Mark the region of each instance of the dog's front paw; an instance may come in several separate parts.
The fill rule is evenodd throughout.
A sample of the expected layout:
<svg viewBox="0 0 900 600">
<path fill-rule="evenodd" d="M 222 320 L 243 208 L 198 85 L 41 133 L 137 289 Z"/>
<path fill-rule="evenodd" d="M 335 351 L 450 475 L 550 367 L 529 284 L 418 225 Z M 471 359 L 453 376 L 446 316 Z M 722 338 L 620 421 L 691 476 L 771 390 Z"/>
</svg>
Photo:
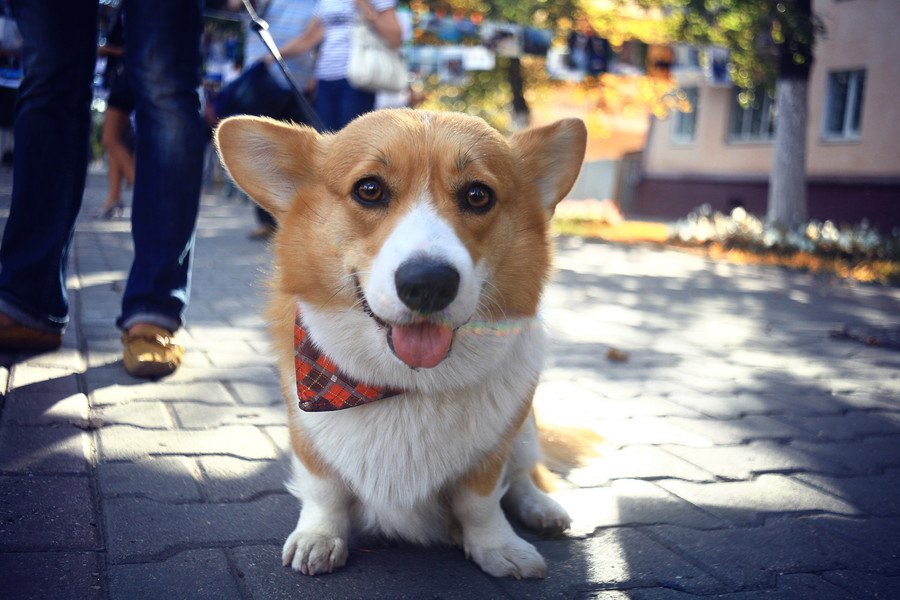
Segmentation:
<svg viewBox="0 0 900 600">
<path fill-rule="evenodd" d="M 296 529 L 289 536 L 284 545 L 282 555 L 283 565 L 310 576 L 320 573 L 330 573 L 345 564 L 348 554 L 347 542 L 342 538 L 325 536 L 314 532 L 303 531 Z"/>
<path fill-rule="evenodd" d="M 476 545 L 467 545 L 466 554 L 486 572 L 497 577 L 511 576 L 518 579 L 525 578 L 544 578 L 546 570 L 545 561 L 538 551 L 530 544 L 517 536 L 513 535 L 501 547 L 487 547 Z"/>
</svg>

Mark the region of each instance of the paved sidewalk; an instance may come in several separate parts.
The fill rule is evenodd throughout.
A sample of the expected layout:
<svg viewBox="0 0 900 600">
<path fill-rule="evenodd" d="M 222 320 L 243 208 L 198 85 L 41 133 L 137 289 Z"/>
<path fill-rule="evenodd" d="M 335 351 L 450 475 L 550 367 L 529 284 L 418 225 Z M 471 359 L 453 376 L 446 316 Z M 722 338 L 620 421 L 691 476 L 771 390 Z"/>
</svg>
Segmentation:
<svg viewBox="0 0 900 600">
<path fill-rule="evenodd" d="M 457 549 L 370 544 L 355 547 L 344 570 L 310 579 L 280 566 L 280 545 L 295 523 L 298 503 L 282 489 L 287 434 L 260 309 L 268 257 L 265 245 L 245 239 L 253 221 L 249 205 L 208 195 L 204 197 L 197 243 L 192 302 L 182 340 L 189 352 L 177 375 L 153 384 L 125 375 L 114 320 L 131 257 L 128 221 L 93 220 L 103 192 L 103 179 L 92 175 L 71 258 L 72 324 L 60 353 L 0 358 L 0 598 L 70 599 L 535 598 L 682 600 L 698 596 L 733 599 L 831 599 L 900 598 L 900 352 L 832 338 L 828 332 L 848 325 L 864 335 L 882 328 L 900 329 L 900 291 L 763 268 L 718 264 L 682 253 L 560 239 L 557 274 L 546 299 L 555 350 L 538 395 L 538 414 L 557 446 L 580 427 L 595 431 L 598 443 L 574 465 L 562 465 L 564 479 L 558 497 L 576 519 L 571 533 L 557 540 L 534 540 L 549 564 L 545 581 L 496 580 L 484 574 Z M 6 215 L 10 175 L 0 172 L 0 210 Z M 628 360 L 616 362 L 610 348 L 626 353 Z"/>
</svg>

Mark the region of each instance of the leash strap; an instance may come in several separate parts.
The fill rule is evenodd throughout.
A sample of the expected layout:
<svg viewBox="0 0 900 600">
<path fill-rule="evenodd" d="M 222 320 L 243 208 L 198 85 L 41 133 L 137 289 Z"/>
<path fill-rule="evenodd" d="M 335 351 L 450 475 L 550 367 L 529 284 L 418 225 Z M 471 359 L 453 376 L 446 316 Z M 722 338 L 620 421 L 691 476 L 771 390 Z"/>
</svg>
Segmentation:
<svg viewBox="0 0 900 600">
<path fill-rule="evenodd" d="M 257 33 L 277 63 L 293 92 L 307 124 L 319 132 L 324 132 L 325 128 L 319 116 L 301 91 L 299 86 L 286 65 L 269 31 L 269 24 L 258 15 L 249 0 L 241 0 L 252 22 L 252 27 Z"/>
</svg>

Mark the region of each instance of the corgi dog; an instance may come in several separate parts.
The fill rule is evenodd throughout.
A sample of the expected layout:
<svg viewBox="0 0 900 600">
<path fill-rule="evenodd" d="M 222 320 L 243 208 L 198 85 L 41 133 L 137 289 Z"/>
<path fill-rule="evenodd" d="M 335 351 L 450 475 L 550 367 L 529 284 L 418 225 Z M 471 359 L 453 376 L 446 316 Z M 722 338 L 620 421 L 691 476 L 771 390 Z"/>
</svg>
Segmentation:
<svg viewBox="0 0 900 600">
<path fill-rule="evenodd" d="M 369 112 L 335 133 L 321 134 L 309 128 L 257 117 L 231 117 L 216 130 L 216 144 L 225 168 L 239 187 L 278 219 L 278 231 L 273 239 L 274 267 L 269 311 L 293 453 L 288 490 L 302 502 L 299 520 L 283 546 L 283 563 L 307 575 L 330 572 L 346 563 L 351 532 L 367 532 L 420 544 L 454 543 L 489 575 L 522 578 L 544 577 L 546 564 L 536 548 L 515 534 L 502 507 L 530 529 L 559 533 L 571 523 L 566 511 L 534 484 L 539 452 L 532 403 L 547 344 L 536 312 L 552 265 L 548 226 L 555 206 L 575 184 L 584 156 L 587 130 L 579 119 L 565 120 L 505 137 L 478 118 L 460 114 L 398 109 Z"/>
</svg>

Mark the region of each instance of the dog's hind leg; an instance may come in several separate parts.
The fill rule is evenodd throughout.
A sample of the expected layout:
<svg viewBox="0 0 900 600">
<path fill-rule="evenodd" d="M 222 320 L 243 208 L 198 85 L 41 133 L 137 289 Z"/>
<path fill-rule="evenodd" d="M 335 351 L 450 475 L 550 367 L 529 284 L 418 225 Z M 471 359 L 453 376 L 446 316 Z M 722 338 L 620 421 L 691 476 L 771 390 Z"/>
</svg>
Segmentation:
<svg viewBox="0 0 900 600">
<path fill-rule="evenodd" d="M 558 534 L 569 527 L 571 520 L 565 509 L 558 503 L 537 487 L 532 475 L 540 459 L 540 452 L 534 416 L 532 413 L 525 421 L 513 442 L 512 450 L 507 464 L 508 470 L 509 489 L 503 498 L 503 506 L 529 528 L 547 534 Z"/>
<path fill-rule="evenodd" d="M 288 490 L 302 501 L 302 506 L 297 525 L 284 544 L 282 555 L 283 564 L 307 575 L 332 572 L 345 564 L 348 553 L 348 539 L 350 532 L 350 509 L 352 502 L 352 493 L 342 481 L 335 477 L 314 475 L 294 455 L 292 459 L 293 474 L 287 485 Z"/>
</svg>

